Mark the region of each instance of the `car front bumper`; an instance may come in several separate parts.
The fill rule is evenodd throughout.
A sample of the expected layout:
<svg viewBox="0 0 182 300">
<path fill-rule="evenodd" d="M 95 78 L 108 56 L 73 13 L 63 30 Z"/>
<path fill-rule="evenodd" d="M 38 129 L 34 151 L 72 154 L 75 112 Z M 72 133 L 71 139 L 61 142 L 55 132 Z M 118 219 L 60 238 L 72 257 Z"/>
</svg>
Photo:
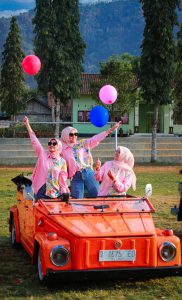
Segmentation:
<svg viewBox="0 0 182 300">
<path fill-rule="evenodd" d="M 50 269 L 47 270 L 47 275 L 50 279 L 53 278 L 57 278 L 58 280 L 65 281 L 73 281 L 71 280 L 77 281 L 84 280 L 111 279 L 109 280 L 122 279 L 131 278 L 135 279 L 142 278 L 142 279 L 155 277 L 174 276 L 178 276 L 182 275 L 182 266 L 172 266 L 172 267 L 140 268 L 133 268 L 107 269 L 79 270 L 71 270 L 57 271 Z"/>
</svg>

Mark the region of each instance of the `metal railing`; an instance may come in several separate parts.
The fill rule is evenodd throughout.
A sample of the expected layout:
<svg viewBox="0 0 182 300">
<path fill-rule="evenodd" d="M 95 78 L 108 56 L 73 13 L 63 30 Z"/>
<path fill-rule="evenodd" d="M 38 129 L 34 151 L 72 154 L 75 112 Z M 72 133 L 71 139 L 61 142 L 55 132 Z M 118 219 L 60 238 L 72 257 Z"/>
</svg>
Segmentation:
<svg viewBox="0 0 182 300">
<path fill-rule="evenodd" d="M 76 125 L 92 125 L 92 123 L 88 122 L 75 122 L 73 121 L 65 122 L 59 121 L 61 122 L 42 121 L 42 122 L 33 121 L 29 120 L 30 124 L 31 124 L 32 128 L 36 132 L 38 136 L 43 137 L 49 137 L 54 134 L 56 124 L 60 124 L 60 132 L 65 127 L 70 125 L 74 127 Z M 2 120 L 1 122 L 0 120 L 0 136 L 1 138 L 6 137 L 26 137 L 27 135 L 27 131 L 22 121 L 6 121 Z M 115 148 L 116 150 L 118 144 L 118 140 L 117 138 L 118 132 L 116 128 L 114 135 L 115 144 Z M 108 125 L 112 126 L 117 123 L 115 122 L 109 122 L 105 125 Z M 82 133 L 82 135 L 86 135 L 89 133 Z M 51 127 L 46 126 L 48 125 L 51 125 Z M 40 124 L 41 126 L 36 126 Z M 42 125 L 46 125 L 44 126 L 43 127 Z M 102 132 L 102 131 L 103 130 L 99 131 Z"/>
</svg>

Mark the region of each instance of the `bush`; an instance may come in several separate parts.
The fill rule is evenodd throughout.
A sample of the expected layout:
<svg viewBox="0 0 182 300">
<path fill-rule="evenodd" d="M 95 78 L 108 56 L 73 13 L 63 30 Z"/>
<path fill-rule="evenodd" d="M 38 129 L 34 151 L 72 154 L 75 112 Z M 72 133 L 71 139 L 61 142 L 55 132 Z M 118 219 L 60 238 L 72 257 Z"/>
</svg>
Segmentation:
<svg viewBox="0 0 182 300">
<path fill-rule="evenodd" d="M 0 137 L 8 138 L 12 137 L 23 138 L 28 138 L 28 135 L 26 127 L 22 124 L 15 124 L 7 128 L 0 128 Z M 54 126 L 56 125 L 48 124 L 32 124 L 31 126 L 32 128 L 35 132 L 38 137 L 49 137 L 54 136 Z"/>
</svg>

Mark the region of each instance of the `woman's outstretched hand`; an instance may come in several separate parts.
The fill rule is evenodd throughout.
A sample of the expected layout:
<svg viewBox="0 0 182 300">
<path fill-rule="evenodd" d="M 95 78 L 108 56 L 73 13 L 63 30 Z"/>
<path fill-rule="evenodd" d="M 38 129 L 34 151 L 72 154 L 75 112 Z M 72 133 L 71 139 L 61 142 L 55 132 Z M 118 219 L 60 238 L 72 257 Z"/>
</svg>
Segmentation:
<svg viewBox="0 0 182 300">
<path fill-rule="evenodd" d="M 108 134 L 109 134 L 116 130 L 122 123 L 122 121 L 120 121 L 117 123 L 112 127 L 108 130 Z"/>
</svg>

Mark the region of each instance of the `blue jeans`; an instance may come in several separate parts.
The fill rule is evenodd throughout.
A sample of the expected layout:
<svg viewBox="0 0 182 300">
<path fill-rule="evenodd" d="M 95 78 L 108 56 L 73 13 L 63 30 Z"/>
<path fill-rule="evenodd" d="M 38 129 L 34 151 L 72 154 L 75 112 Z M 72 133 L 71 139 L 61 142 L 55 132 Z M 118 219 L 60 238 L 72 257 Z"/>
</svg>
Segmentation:
<svg viewBox="0 0 182 300">
<path fill-rule="evenodd" d="M 98 192 L 99 184 L 95 179 L 93 170 L 90 168 L 86 168 L 81 171 L 77 171 L 73 177 L 71 181 L 71 196 L 74 198 L 84 198 L 84 188 L 86 187 L 88 194 L 89 197 L 97 197 Z"/>
<path fill-rule="evenodd" d="M 46 184 L 44 184 L 38 191 L 36 195 L 35 193 L 35 198 L 36 200 L 41 199 L 49 199 L 51 198 L 47 196 L 46 193 Z"/>
<path fill-rule="evenodd" d="M 53 198 L 52 198 L 46 195 L 46 184 L 45 184 L 38 190 L 37 194 L 34 195 L 35 199 L 35 200 L 42 199 L 55 199 Z M 59 199 L 61 195 L 58 197 L 57 198 Z"/>
</svg>

